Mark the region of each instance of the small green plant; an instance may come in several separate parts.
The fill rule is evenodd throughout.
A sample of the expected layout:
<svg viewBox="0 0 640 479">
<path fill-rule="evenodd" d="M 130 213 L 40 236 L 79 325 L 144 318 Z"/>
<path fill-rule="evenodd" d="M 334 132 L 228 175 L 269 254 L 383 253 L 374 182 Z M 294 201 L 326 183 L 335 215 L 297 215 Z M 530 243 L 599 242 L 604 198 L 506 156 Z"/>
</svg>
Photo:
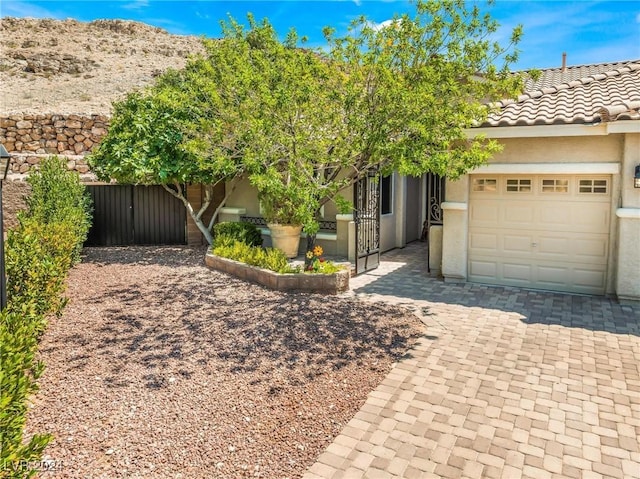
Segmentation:
<svg viewBox="0 0 640 479">
<path fill-rule="evenodd" d="M 37 465 L 45 448 L 52 438 L 50 435 L 39 434 L 32 436 L 28 443 L 24 443 L 23 436 L 29 396 L 36 393 L 38 389 L 37 381 L 43 370 L 43 365 L 36 360 L 37 338 L 31 326 L 39 321 L 28 307 L 24 307 L 22 312 L 0 312 L 0 392 L 0 401 L 2 405 L 0 411 L 0 477 L 17 478 L 33 477 L 37 472 L 30 464 Z"/>
<path fill-rule="evenodd" d="M 77 173 L 68 171 L 65 162 L 57 157 L 51 157 L 42 162 L 38 172 L 29 176 L 28 181 L 31 187 L 31 195 L 26 198 L 27 210 L 21 213 L 24 218 L 30 218 L 37 222 L 45 224 L 56 223 L 64 223 L 71 228 L 76 242 L 73 252 L 73 262 L 77 262 L 83 244 L 86 239 L 90 227 L 92 206 L 86 188 L 81 182 Z"/>
<path fill-rule="evenodd" d="M 218 245 L 214 245 L 212 249 L 213 254 L 226 258 L 241 262 L 249 265 L 271 270 L 281 274 L 296 273 L 300 273 L 300 267 L 296 266 L 290 265 L 286 256 L 281 250 L 270 248 L 263 248 L 259 246 L 251 246 L 237 240 L 230 242 L 225 239 L 224 243 Z"/>
<path fill-rule="evenodd" d="M 214 239 L 214 245 L 218 245 L 222 242 L 227 242 L 235 240 L 239 241 L 251 246 L 261 246 L 263 243 L 262 235 L 259 229 L 253 224 L 245 222 L 222 222 L 217 224 L 213 227 Z"/>
<path fill-rule="evenodd" d="M 342 196 L 338 195 L 333 198 L 334 203 L 335 203 L 339 213 L 342 214 L 348 214 L 353 213 L 354 209 L 353 203 L 349 201 Z"/>
<path fill-rule="evenodd" d="M 344 268 L 330 261 L 326 261 L 322 256 L 323 252 L 322 246 L 316 245 L 306 253 L 305 270 L 306 273 L 333 274 L 343 269 Z"/>
</svg>

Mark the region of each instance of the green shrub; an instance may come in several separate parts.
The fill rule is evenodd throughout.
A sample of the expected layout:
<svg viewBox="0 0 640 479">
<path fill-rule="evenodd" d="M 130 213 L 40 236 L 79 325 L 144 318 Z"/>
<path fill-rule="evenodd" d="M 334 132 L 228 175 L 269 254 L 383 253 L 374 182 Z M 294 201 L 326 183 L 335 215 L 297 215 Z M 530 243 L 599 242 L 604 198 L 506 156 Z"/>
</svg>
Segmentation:
<svg viewBox="0 0 640 479">
<path fill-rule="evenodd" d="M 38 171 L 30 175 L 27 181 L 31 186 L 31 195 L 26 198 L 27 210 L 21 213 L 21 217 L 32 219 L 43 224 L 64 223 L 73 231 L 76 241 L 72 257 L 73 262 L 78 261 L 82 246 L 87 236 L 91 223 L 91 200 L 84 185 L 80 182 L 78 174 L 67 170 L 65 162 L 56 156 L 45 160 L 41 163 Z"/>
<path fill-rule="evenodd" d="M 7 307 L 9 311 L 18 311 L 26 304 L 31 305 L 36 316 L 41 318 L 42 324 L 35 328 L 37 335 L 44 331 L 46 314 L 60 314 L 67 301 L 62 296 L 65 289 L 65 279 L 75 257 L 78 239 L 74 234 L 73 225 L 67 222 L 45 224 L 33 219 L 21 218 L 19 225 L 8 233 L 6 250 Z"/>
<path fill-rule="evenodd" d="M 280 250 L 272 248 L 265 249 L 259 246 L 250 246 L 240 241 L 236 241 L 232 243 L 226 242 L 212 248 L 213 254 L 230 259 L 277 272 L 283 274 L 300 272 L 300 268 L 289 264 L 286 255 Z"/>
<path fill-rule="evenodd" d="M 262 235 L 259 229 L 253 224 L 245 222 L 222 222 L 217 224 L 213 227 L 214 239 L 214 245 L 218 245 L 224 242 L 224 244 L 229 244 L 230 241 L 235 240 L 239 241 L 251 246 L 261 246 L 263 243 Z"/>
<path fill-rule="evenodd" d="M 28 397 L 38 390 L 37 381 L 43 370 L 43 364 L 35 360 L 37 345 L 37 339 L 32 330 L 31 324 L 39 323 L 25 307 L 24 311 L 17 313 L 4 311 L 0 313 L 0 362 L 1 367 L 0 382 L 0 477 L 15 478 L 33 477 L 37 472 L 31 465 L 37 465 L 45 448 L 52 438 L 50 435 L 34 435 L 27 444 L 23 444 L 23 434 L 26 418 Z"/>
<path fill-rule="evenodd" d="M 39 336 L 44 332 L 48 315 L 61 313 L 66 301 L 63 295 L 67 273 L 79 256 L 90 225 L 90 201 L 76 174 L 67 171 L 65 163 L 56 158 L 42 162 L 40 171 L 32 174 L 28 180 L 32 187 L 31 196 L 26 199 L 28 209 L 18 214 L 18 226 L 9 232 L 6 245 L 7 307 L 0 315 L 0 477 L 17 478 L 33 477 L 45 447 L 52 438 L 48 435 L 34 435 L 27 444 L 22 441 L 29 396 L 37 391 L 37 381 L 45 366 L 35 360 Z"/>
</svg>

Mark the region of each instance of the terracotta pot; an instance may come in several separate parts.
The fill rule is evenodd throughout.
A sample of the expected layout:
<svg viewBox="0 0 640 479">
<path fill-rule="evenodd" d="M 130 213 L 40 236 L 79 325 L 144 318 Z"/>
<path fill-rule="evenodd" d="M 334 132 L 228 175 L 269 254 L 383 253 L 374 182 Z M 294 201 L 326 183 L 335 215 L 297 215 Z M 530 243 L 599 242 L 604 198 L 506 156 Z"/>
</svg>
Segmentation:
<svg viewBox="0 0 640 479">
<path fill-rule="evenodd" d="M 302 225 L 267 224 L 268 228 L 270 229 L 273 247 L 282 250 L 288 258 L 295 258 L 298 254 L 300 235 L 302 229 Z"/>
</svg>

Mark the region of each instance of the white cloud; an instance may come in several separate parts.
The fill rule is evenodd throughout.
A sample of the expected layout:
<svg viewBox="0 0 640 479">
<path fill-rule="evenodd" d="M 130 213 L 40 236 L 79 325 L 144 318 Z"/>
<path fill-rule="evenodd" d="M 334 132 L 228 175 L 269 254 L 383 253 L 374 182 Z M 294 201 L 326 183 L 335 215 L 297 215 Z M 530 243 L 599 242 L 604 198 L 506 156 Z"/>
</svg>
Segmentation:
<svg viewBox="0 0 640 479">
<path fill-rule="evenodd" d="M 129 10 L 139 10 L 143 8 L 145 8 L 149 6 L 149 1 L 147 0 L 135 0 L 134 2 L 128 3 L 122 5 L 122 8 Z"/>
<path fill-rule="evenodd" d="M 389 19 L 379 23 L 373 22 L 369 22 L 369 26 L 375 31 L 378 31 L 388 27 L 394 24 L 395 20 L 393 19 Z"/>
<path fill-rule="evenodd" d="M 636 16 L 636 22 L 639 23 L 640 23 L 640 14 L 639 12 Z"/>
</svg>

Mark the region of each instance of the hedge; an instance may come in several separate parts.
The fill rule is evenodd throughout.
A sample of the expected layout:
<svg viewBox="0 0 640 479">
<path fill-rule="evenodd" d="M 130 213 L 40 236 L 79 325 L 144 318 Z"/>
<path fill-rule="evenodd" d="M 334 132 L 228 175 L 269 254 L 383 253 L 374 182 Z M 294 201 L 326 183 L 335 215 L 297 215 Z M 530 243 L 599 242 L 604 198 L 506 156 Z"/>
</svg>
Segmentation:
<svg viewBox="0 0 640 479">
<path fill-rule="evenodd" d="M 18 215 L 18 226 L 9 232 L 6 247 L 7 307 L 0 315 L 0 478 L 27 478 L 37 475 L 43 451 L 52 438 L 46 434 L 35 434 L 26 444 L 23 436 L 29 397 L 38 390 L 37 381 L 45 366 L 36 359 L 38 340 L 46 327 L 47 316 L 61 314 L 67 300 L 63 296 L 67 274 L 72 265 L 77 261 L 90 225 L 90 201 L 76 173 L 67 172 L 64 161 L 54 158 L 42 163 L 40 171 L 31 175 L 28 181 L 31 185 L 31 195 L 27 200 L 27 209 Z"/>
</svg>

